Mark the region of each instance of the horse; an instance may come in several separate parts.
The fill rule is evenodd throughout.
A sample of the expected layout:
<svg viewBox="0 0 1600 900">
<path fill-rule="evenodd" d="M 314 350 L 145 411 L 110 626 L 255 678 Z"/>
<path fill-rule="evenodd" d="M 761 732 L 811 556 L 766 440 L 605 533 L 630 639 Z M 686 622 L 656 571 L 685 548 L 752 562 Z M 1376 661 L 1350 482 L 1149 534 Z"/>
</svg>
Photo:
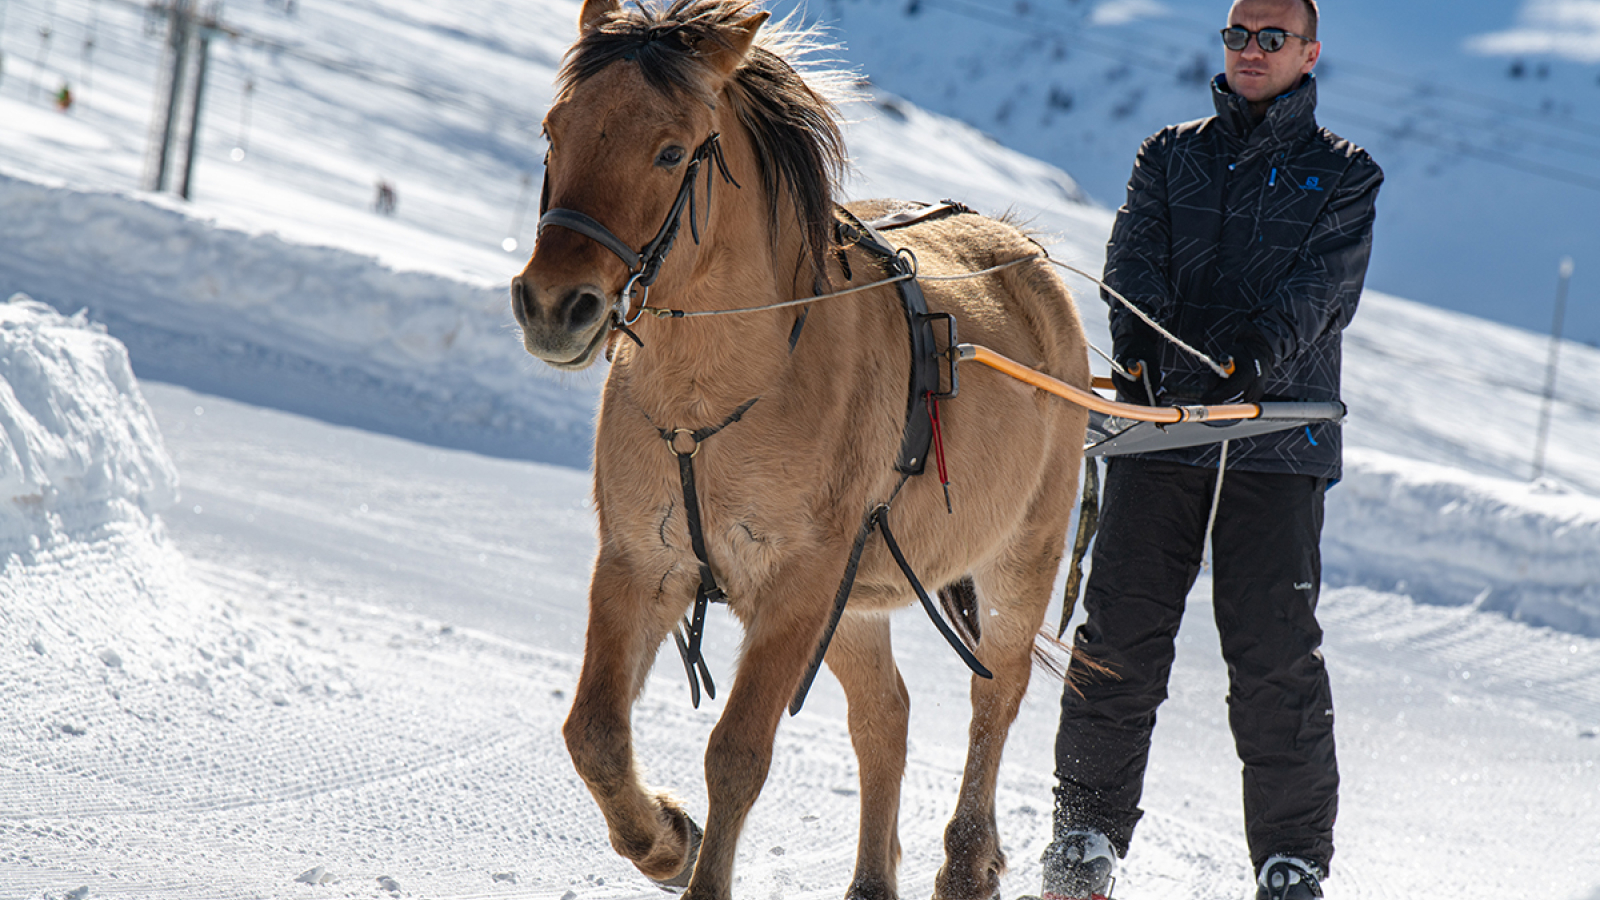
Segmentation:
<svg viewBox="0 0 1600 900">
<path fill-rule="evenodd" d="M 908 315 L 886 262 L 840 228 L 899 206 L 886 201 L 835 205 L 846 153 L 826 70 L 807 71 L 795 55 L 808 32 L 775 22 L 749 0 L 676 0 L 666 7 L 586 0 L 543 127 L 548 143 L 540 232 L 527 265 L 511 282 L 512 309 L 528 353 L 562 371 L 611 359 L 597 414 L 592 476 L 598 528 L 582 668 L 563 733 L 573 764 L 603 813 L 612 847 L 649 878 L 698 900 L 730 899 L 737 840 L 769 772 L 778 727 L 820 646 L 847 699 L 849 732 L 859 763 L 860 815 L 856 865 L 846 896 L 866 900 L 897 897 L 899 787 L 905 767 L 909 697 L 892 654 L 889 613 L 916 601 L 891 552 L 868 525 L 892 506 L 904 533 L 897 549 L 925 582 L 970 605 L 961 611 L 972 653 L 991 677 L 973 676 L 968 754 L 956 807 L 944 833 L 945 860 L 936 877 L 936 898 L 994 898 L 1005 864 L 994 816 L 997 771 L 1005 740 L 1027 686 L 1075 500 L 1087 413 L 1008 379 L 970 376 L 940 411 L 908 395 Z M 953 316 L 961 334 L 1073 385 L 1090 385 L 1086 342 L 1073 298 L 1020 226 L 961 210 L 892 232 L 915 260 L 930 311 Z M 630 726 L 630 714 L 660 649 L 709 595 L 726 604 L 745 632 L 734 679 L 705 750 L 707 808 L 703 830 L 671 795 L 646 786 Z M 931 473 L 909 476 L 899 457 L 908 419 L 933 412 L 956 492 L 952 503 Z"/>
</svg>

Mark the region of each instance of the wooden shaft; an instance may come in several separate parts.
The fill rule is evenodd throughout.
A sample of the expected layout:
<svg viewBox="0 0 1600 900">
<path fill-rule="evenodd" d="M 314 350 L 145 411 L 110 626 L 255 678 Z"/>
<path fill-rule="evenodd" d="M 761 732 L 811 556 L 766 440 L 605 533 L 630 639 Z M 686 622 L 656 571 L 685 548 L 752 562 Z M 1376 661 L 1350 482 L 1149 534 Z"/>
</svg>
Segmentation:
<svg viewBox="0 0 1600 900">
<path fill-rule="evenodd" d="M 1261 407 L 1255 403 L 1212 406 L 1151 407 L 1108 400 L 1088 390 L 1071 385 L 1032 369 L 980 345 L 962 344 L 958 346 L 959 359 L 976 361 L 1019 380 L 1088 409 L 1121 418 L 1158 423 L 1175 423 L 1187 421 L 1229 421 L 1254 419 L 1261 415 Z M 1096 387 L 1111 387 L 1109 380 L 1096 379 Z"/>
</svg>

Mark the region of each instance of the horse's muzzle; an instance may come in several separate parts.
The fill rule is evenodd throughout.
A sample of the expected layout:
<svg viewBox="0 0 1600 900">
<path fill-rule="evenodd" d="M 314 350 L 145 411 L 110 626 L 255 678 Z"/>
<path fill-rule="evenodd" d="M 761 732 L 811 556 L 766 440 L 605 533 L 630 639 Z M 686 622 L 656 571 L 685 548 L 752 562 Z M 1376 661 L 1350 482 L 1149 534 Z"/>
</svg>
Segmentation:
<svg viewBox="0 0 1600 900">
<path fill-rule="evenodd" d="M 573 370 L 589 367 L 598 356 L 606 335 L 608 305 L 604 291 L 592 284 L 569 285 L 550 290 L 541 290 L 524 276 L 519 276 L 510 283 L 512 312 L 523 332 L 525 349 L 532 355 L 557 368 Z"/>
</svg>

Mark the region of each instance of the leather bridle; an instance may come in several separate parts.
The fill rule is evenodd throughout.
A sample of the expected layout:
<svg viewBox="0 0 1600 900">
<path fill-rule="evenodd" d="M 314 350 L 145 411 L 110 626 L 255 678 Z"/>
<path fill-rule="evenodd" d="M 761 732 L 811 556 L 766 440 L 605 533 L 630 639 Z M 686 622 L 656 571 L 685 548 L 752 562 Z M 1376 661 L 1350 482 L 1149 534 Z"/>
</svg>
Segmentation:
<svg viewBox="0 0 1600 900">
<path fill-rule="evenodd" d="M 695 197 L 695 182 L 705 161 L 712 159 L 723 180 L 736 188 L 741 187 L 728 170 L 717 133 L 713 132 L 696 149 L 690 159 L 677 195 L 665 219 L 654 237 L 637 252 L 597 220 L 583 212 L 564 208 L 549 209 L 549 180 L 547 167 L 540 203 L 540 217 L 537 230 L 540 235 L 550 226 L 559 226 L 578 233 L 595 241 L 618 257 L 628 269 L 629 275 L 611 312 L 611 324 L 625 331 L 646 311 L 649 289 L 656 280 L 677 236 L 683 212 L 688 209 L 692 236 L 696 244 L 701 243 Z M 712 175 L 707 171 L 706 219 L 709 224 Z M 635 291 L 639 291 L 637 308 L 634 304 Z"/>
</svg>

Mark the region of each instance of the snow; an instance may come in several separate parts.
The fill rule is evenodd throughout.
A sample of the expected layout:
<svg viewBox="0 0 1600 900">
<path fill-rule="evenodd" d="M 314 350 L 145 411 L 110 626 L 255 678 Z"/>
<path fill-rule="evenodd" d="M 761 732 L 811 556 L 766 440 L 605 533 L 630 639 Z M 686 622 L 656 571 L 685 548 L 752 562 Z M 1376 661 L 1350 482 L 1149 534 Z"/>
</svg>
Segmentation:
<svg viewBox="0 0 1600 900">
<path fill-rule="evenodd" d="M 0 307 L 0 496 L 9 499 L 0 509 L 0 548 L 9 549 L 62 525 L 63 517 L 103 508 L 123 510 L 122 518 L 140 517 L 167 508 L 176 497 L 177 475 L 150 411 L 139 392 L 124 347 L 81 315 L 68 318 L 19 294 Z"/>
<path fill-rule="evenodd" d="M 1600 4 L 1590 0 L 1532 0 L 1519 12 L 1517 27 L 1476 37 L 1467 44 L 1471 50 L 1490 55 L 1546 55 L 1592 64 L 1600 61 Z"/>
<path fill-rule="evenodd" d="M 361 3 L 242 6 L 226 14 L 297 49 L 299 56 L 219 43 L 216 85 L 249 69 L 259 81 L 248 142 L 219 98 L 192 205 L 137 190 L 156 42 L 123 6 L 61 0 L 52 74 L 71 73 L 83 105 L 67 116 L 46 108 L 31 8 L 8 7 L 0 119 L 0 297 L 0 385 L 0 897 L 524 897 L 602 900 L 661 896 L 615 853 L 558 736 L 581 658 L 593 523 L 586 454 L 599 375 L 556 377 L 526 358 L 509 317 L 505 286 L 521 260 L 500 250 L 519 201 L 519 173 L 537 172 L 536 116 L 577 13 L 575 3 Z M 1331 898 L 1530 893 L 1559 900 L 1600 899 L 1600 464 L 1600 411 L 1584 387 L 1600 379 L 1600 351 L 1566 343 L 1543 479 L 1529 480 L 1548 343 L 1530 333 L 1369 290 L 1346 342 L 1347 477 L 1329 496 L 1321 615 L 1337 705 L 1344 789 Z M 1146 818 L 1119 881 L 1119 897 L 1247 897 L 1250 885 L 1206 574 L 1192 598 L 1152 757 Z M 1057 256 L 1094 271 L 1111 219 L 1068 175 L 888 93 L 849 108 L 853 196 L 949 197 L 1031 219 Z M 770 780 L 741 844 L 739 897 L 837 897 L 850 878 L 858 797 L 841 692 L 823 677 L 800 715 L 784 722 Z M 929 893 L 965 750 L 966 672 L 916 610 L 896 618 L 896 639 L 914 710 L 901 830 L 903 895 Z M 1036 891 L 1048 824 L 1057 687 L 1038 675 L 1002 767 L 998 820 L 1012 867 L 1005 895 Z M 675 664 L 654 673 L 633 719 L 653 778 L 704 815 L 701 751 L 721 704 L 693 710 Z M 739 627 L 714 609 L 707 639 L 713 673 L 726 679 L 739 655 Z M 367 209 L 379 171 L 400 186 L 400 214 L 391 220 Z M 100 24 L 92 82 L 70 49 L 92 14 Z M 1072 279 L 1095 342 L 1105 345 L 1102 307 L 1081 279 Z M 1100 17 L 1153 16 L 1154 3 L 1101 3 Z"/>
<path fill-rule="evenodd" d="M 1554 481 L 1519 482 L 1471 475 L 1459 469 L 1407 460 L 1375 450 L 1359 449 L 1347 454 L 1347 481 L 1332 496 L 1327 531 L 1325 579 L 1337 584 L 1358 584 L 1403 593 L 1430 604 L 1463 605 L 1578 634 L 1600 636 L 1600 502 Z"/>
</svg>

